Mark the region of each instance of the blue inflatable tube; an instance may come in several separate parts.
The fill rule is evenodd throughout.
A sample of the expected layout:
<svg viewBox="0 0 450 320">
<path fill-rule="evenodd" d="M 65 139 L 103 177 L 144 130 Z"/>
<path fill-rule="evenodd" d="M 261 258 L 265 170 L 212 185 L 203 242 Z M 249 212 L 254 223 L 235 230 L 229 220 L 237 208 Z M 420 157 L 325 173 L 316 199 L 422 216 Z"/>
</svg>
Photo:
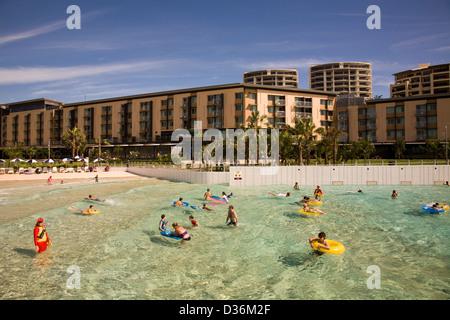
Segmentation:
<svg viewBox="0 0 450 320">
<path fill-rule="evenodd" d="M 182 202 L 182 206 L 180 207 L 189 207 L 189 203 L 185 202 Z M 176 201 L 174 201 L 172 205 L 173 206 L 178 202 Z"/>
<path fill-rule="evenodd" d="M 445 211 L 442 207 L 432 208 L 432 206 L 431 206 L 426 205 L 422 206 L 422 209 L 427 212 L 432 213 L 440 213 Z"/>
</svg>

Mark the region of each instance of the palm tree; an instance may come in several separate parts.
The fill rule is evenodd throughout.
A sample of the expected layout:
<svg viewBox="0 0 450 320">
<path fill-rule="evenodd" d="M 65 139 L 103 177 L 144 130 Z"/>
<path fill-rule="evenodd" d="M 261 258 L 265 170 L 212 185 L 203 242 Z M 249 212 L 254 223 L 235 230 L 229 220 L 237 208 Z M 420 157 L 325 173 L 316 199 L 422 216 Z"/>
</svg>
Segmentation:
<svg viewBox="0 0 450 320">
<path fill-rule="evenodd" d="M 336 164 L 337 160 L 338 149 L 339 143 L 338 145 L 339 137 L 340 137 L 347 134 L 343 132 L 334 127 L 332 127 L 331 130 L 328 131 L 328 136 L 330 140 L 332 145 L 333 157 L 333 164 Z"/>
<path fill-rule="evenodd" d="M 252 111 L 251 115 L 249 118 L 249 123 L 247 128 L 254 129 L 257 131 L 261 128 L 260 123 L 261 122 L 267 118 L 267 115 L 264 115 L 260 116 L 260 112 L 258 110 L 256 111 Z"/>
<path fill-rule="evenodd" d="M 72 129 L 68 128 L 67 132 L 64 133 L 62 137 L 63 142 L 67 149 L 71 149 L 72 153 L 72 157 L 74 157 L 76 152 L 78 156 L 78 153 L 81 147 L 86 144 L 86 137 L 81 131 L 81 130 L 76 127 Z"/>
<path fill-rule="evenodd" d="M 306 164 L 309 165 L 311 158 L 311 150 L 312 144 L 318 134 L 323 134 L 323 128 L 317 128 L 311 118 L 301 118 L 296 120 L 295 126 L 293 127 L 286 125 L 288 132 L 293 135 L 297 147 L 298 161 L 301 166 L 303 162 L 303 148 L 306 152 Z"/>
<path fill-rule="evenodd" d="M 393 146 L 395 154 L 399 160 L 401 157 L 401 156 L 406 149 L 405 141 L 402 139 L 397 139 L 394 144 Z"/>
<path fill-rule="evenodd" d="M 297 119 L 294 127 L 292 127 L 288 125 L 286 125 L 287 132 L 293 137 L 293 141 L 297 146 L 297 152 L 298 164 L 301 165 L 303 164 L 303 155 L 304 133 L 304 127 L 305 123 L 301 119 Z"/>
<path fill-rule="evenodd" d="M 375 148 L 372 142 L 367 140 L 363 138 L 359 138 L 359 143 L 361 154 L 363 155 L 364 159 L 364 165 L 366 165 L 366 161 L 370 154 L 375 151 Z"/>
<path fill-rule="evenodd" d="M 425 147 L 420 146 L 420 148 L 426 152 L 427 153 L 433 156 L 433 158 L 437 160 L 437 158 L 445 153 L 445 144 L 444 147 L 441 143 L 441 140 L 432 140 L 428 139 L 427 138 Z"/>
</svg>

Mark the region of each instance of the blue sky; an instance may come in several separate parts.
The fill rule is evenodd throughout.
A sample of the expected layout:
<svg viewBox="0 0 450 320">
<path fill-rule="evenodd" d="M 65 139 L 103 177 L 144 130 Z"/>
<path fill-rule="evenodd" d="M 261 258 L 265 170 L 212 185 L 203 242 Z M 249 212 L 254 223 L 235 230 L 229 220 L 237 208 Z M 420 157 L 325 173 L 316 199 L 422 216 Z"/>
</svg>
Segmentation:
<svg viewBox="0 0 450 320">
<path fill-rule="evenodd" d="M 450 0 L 411 1 L 397 0 L 323 0 L 319 1 L 285 0 L 236 0 L 219 1 L 215 0 L 165 1 L 143 0 L 112 1 L 94 0 L 14 0 L 0 0 L 0 103 L 7 103 L 45 97 L 67 103 L 144 93 L 241 82 L 244 71 L 271 68 L 296 68 L 299 72 L 299 88 L 308 88 L 308 71 L 311 64 L 345 61 L 365 61 L 373 63 L 373 94 L 389 98 L 389 86 L 394 80 L 393 73 L 417 67 L 419 63 L 437 64 L 450 62 Z M 381 8 L 381 30 L 369 30 L 365 24 L 370 15 L 365 12 L 373 4 Z M 66 23 L 71 14 L 66 13 L 68 6 L 75 4 L 81 9 L 81 29 L 68 30 Z"/>
</svg>

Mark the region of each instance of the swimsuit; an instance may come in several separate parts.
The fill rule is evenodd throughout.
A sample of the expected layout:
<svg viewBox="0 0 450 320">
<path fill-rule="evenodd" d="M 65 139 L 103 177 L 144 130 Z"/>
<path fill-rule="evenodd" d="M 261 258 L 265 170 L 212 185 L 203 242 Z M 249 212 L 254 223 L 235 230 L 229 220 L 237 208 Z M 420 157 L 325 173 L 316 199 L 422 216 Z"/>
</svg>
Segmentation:
<svg viewBox="0 0 450 320">
<path fill-rule="evenodd" d="M 166 221 L 165 220 L 161 220 L 161 228 L 164 232 L 166 230 L 165 225 L 166 225 Z"/>
<path fill-rule="evenodd" d="M 183 234 L 179 235 L 180 238 L 182 238 L 182 240 L 186 240 L 187 241 L 191 240 L 191 239 L 190 235 L 188 238 L 184 239 L 183 237 L 188 234 L 186 230 Z"/>
</svg>

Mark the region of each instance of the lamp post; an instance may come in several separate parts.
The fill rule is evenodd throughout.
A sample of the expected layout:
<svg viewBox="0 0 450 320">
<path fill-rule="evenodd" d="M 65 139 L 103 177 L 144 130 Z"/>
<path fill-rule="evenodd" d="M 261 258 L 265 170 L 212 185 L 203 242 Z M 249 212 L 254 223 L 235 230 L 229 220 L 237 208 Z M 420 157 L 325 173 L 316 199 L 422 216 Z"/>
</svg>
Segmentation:
<svg viewBox="0 0 450 320">
<path fill-rule="evenodd" d="M 48 146 L 48 159 L 50 162 L 50 151 L 51 139 L 49 139 Z"/>
<path fill-rule="evenodd" d="M 449 164 L 448 153 L 448 149 L 447 134 L 447 124 L 445 127 L 445 141 L 446 157 L 446 162 L 447 166 Z"/>
</svg>

